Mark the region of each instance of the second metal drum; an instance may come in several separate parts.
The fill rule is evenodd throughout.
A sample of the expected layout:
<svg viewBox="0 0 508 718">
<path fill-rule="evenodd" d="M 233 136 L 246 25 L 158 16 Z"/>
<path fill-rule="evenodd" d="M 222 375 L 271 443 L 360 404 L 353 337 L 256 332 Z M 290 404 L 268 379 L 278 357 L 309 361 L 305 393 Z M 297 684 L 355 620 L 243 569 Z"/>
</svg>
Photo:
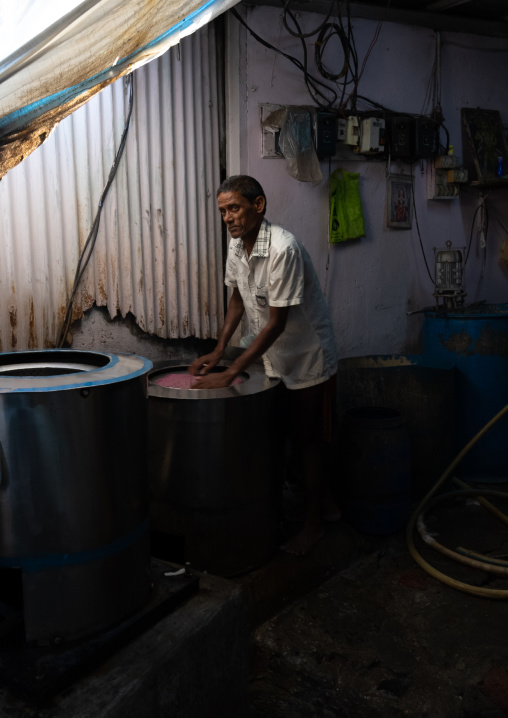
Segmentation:
<svg viewBox="0 0 508 718">
<path fill-rule="evenodd" d="M 223 576 L 240 574 L 264 563 L 277 548 L 279 519 L 278 502 L 282 448 L 277 440 L 277 402 L 279 381 L 267 379 L 261 366 L 254 365 L 240 376 L 241 383 L 223 389 L 207 390 L 186 389 L 163 386 L 158 382 L 168 373 L 186 375 L 188 367 L 176 362 L 168 362 L 149 373 L 148 434 L 152 527 L 156 533 L 183 539 L 183 556 L 165 556 L 172 560 L 184 559 L 199 569 Z M 221 362 L 216 369 L 227 366 L 230 362 Z"/>
</svg>

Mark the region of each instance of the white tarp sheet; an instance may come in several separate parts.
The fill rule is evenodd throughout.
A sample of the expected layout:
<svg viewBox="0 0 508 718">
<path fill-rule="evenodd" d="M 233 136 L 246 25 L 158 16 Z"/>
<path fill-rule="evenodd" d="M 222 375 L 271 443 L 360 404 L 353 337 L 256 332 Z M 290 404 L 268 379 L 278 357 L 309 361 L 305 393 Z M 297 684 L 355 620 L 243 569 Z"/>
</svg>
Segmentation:
<svg viewBox="0 0 508 718">
<path fill-rule="evenodd" d="M 0 178 L 43 142 L 57 123 L 114 80 L 162 54 L 183 37 L 195 31 L 223 12 L 236 4 L 237 0 L 107 0 L 85 0 L 63 17 L 9 56 L 0 61 Z M 48 4 L 47 0 L 37 0 L 27 6 L 29 13 Z"/>
</svg>

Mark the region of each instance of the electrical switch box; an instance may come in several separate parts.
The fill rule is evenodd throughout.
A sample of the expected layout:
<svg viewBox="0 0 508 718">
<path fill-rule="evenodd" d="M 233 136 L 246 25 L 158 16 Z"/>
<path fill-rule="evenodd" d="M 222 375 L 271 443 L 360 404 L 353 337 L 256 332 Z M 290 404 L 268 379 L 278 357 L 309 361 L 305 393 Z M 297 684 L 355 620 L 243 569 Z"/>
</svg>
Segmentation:
<svg viewBox="0 0 508 718">
<path fill-rule="evenodd" d="M 387 144 L 390 155 L 393 159 L 402 158 L 411 158 L 414 154 L 414 118 L 407 116 L 389 116 L 386 123 Z"/>
<path fill-rule="evenodd" d="M 315 115 L 314 130 L 314 136 L 316 151 L 319 158 L 335 156 L 336 152 L 337 132 L 337 117 L 335 113 L 318 110 Z"/>
<path fill-rule="evenodd" d="M 418 117 L 414 119 L 415 127 L 415 134 L 414 155 L 418 158 L 432 157 L 438 154 L 439 150 L 439 124 L 435 121 L 431 119 L 423 117 Z"/>
<path fill-rule="evenodd" d="M 445 200 L 459 197 L 461 184 L 468 182 L 468 170 L 458 165 L 460 161 L 455 155 L 442 155 L 437 157 L 427 165 L 428 191 L 428 199 L 439 200 Z M 449 168 L 451 164 L 453 168 Z"/>
<path fill-rule="evenodd" d="M 354 116 L 349 116 L 347 119 L 346 135 L 345 140 L 345 144 L 357 147 L 359 140 L 359 121 L 358 117 Z"/>
<path fill-rule="evenodd" d="M 337 122 L 337 129 L 338 127 L 337 136 L 337 140 L 340 142 L 345 142 L 346 138 L 347 126 L 347 120 L 343 118 L 339 118 Z"/>
<path fill-rule="evenodd" d="M 441 155 L 435 158 L 435 167 L 438 169 L 451 169 L 456 168 L 460 166 L 460 160 L 458 156 L 449 154 L 447 155 Z"/>
<path fill-rule="evenodd" d="M 447 183 L 468 183 L 468 170 L 464 168 L 459 167 L 447 171 Z"/>
<path fill-rule="evenodd" d="M 436 121 L 426 117 L 402 116 L 388 116 L 387 121 L 387 146 L 391 157 L 395 159 L 414 159 L 434 157 L 439 153 L 439 125 Z"/>
<path fill-rule="evenodd" d="M 362 120 L 360 127 L 360 133 L 359 154 L 377 154 L 383 151 L 385 146 L 385 121 L 381 118 L 370 117 Z"/>
</svg>

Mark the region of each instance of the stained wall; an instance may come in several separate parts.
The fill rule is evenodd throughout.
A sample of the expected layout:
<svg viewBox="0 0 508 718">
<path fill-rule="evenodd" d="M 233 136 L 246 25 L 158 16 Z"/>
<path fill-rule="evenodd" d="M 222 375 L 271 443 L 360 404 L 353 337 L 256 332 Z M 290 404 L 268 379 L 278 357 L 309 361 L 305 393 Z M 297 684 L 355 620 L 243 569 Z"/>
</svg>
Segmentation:
<svg viewBox="0 0 508 718">
<path fill-rule="evenodd" d="M 454 200 L 428 200 L 427 185 L 430 165 L 427 159 L 412 165 L 342 156 L 320 162 L 324 179 L 317 185 L 296 180 L 287 173 L 284 160 L 261 157 L 260 104 L 313 105 L 301 71 L 285 58 L 264 46 L 231 21 L 230 69 L 236 79 L 241 68 L 235 104 L 241 119 L 230 114 L 230 127 L 239 129 L 241 140 L 237 153 L 230 157 L 231 172 L 242 171 L 259 178 L 268 196 L 268 218 L 295 233 L 311 253 L 331 310 L 341 357 L 414 351 L 418 349 L 422 314 L 409 314 L 433 305 L 434 247 L 443 248 L 450 239 L 455 249 L 471 245 L 464 275 L 468 301 L 505 302 L 508 296 L 508 269 L 499 257 L 508 234 L 508 188 L 490 190 L 487 197 L 488 225 L 485 251 L 478 230 L 479 211 L 473 227 L 473 219 L 482 192 L 468 187 Z M 433 107 L 432 74 L 436 51 L 436 34 L 433 30 L 400 25 L 353 18 L 352 22 L 360 68 L 379 29 L 379 33 L 365 64 L 357 93 L 396 112 L 429 114 Z M 507 41 L 443 31 L 440 49 L 440 96 L 445 125 L 456 154 L 462 155 L 461 107 L 499 109 L 503 123 L 508 124 L 508 74 L 503 71 L 508 58 Z M 328 245 L 329 174 L 339 167 L 360 174 L 360 190 L 365 223 L 365 237 L 341 244 Z M 403 173 L 414 176 L 416 211 L 411 229 L 389 229 L 386 225 L 385 206 L 387 173 Z M 283 28 L 281 9 L 272 7 L 238 8 L 253 32 L 284 52 L 302 60 L 302 45 Z M 304 33 L 318 27 L 324 17 L 309 13 L 299 13 L 298 20 Z M 313 37 L 306 39 L 310 71 L 314 73 Z M 328 58 L 331 66 L 336 68 L 339 46 Z M 372 109 L 372 104 L 358 102 L 358 109 Z"/>
</svg>

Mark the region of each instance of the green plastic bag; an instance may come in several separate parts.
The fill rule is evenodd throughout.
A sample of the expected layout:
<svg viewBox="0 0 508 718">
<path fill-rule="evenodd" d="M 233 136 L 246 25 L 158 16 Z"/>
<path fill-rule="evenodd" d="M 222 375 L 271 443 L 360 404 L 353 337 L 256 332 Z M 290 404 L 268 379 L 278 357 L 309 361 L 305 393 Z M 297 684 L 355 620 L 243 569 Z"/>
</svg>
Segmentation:
<svg viewBox="0 0 508 718">
<path fill-rule="evenodd" d="M 365 236 L 364 222 L 359 189 L 359 174 L 337 169 L 332 174 L 330 178 L 330 196 L 329 239 L 330 243 L 339 243 L 347 240 Z"/>
</svg>

